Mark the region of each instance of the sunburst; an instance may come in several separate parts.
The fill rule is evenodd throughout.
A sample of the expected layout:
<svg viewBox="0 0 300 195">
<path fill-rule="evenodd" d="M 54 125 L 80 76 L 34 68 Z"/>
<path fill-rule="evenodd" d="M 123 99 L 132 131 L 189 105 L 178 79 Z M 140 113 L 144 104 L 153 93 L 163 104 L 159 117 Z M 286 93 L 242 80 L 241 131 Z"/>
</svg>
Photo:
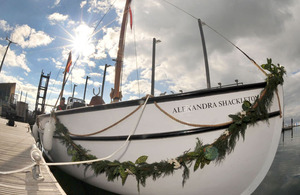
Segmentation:
<svg viewBox="0 0 300 195">
<path fill-rule="evenodd" d="M 77 52 L 84 57 L 90 56 L 95 50 L 95 46 L 92 41 L 93 31 L 93 29 L 85 24 L 86 23 L 82 23 L 77 27 L 75 29 L 75 36 L 72 36 L 72 47 L 73 51 Z"/>
</svg>

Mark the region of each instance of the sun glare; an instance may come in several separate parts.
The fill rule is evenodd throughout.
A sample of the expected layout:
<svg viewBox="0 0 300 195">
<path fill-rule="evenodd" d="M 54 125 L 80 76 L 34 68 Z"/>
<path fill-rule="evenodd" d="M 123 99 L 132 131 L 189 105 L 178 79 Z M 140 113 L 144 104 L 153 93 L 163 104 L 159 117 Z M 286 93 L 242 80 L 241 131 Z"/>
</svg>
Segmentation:
<svg viewBox="0 0 300 195">
<path fill-rule="evenodd" d="M 93 29 L 84 24 L 85 23 L 81 24 L 75 29 L 75 36 L 72 42 L 73 42 L 72 47 L 73 45 L 73 50 L 74 50 L 84 56 L 88 56 L 92 54 L 94 52 L 95 48 L 95 47 L 92 43 L 92 37 Z"/>
</svg>

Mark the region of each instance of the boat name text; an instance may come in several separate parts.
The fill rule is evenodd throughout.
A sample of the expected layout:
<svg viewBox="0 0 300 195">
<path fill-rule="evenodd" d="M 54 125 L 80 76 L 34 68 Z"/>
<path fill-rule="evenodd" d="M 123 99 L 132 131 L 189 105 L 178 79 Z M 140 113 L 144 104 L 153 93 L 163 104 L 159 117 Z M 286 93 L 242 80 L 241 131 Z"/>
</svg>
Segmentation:
<svg viewBox="0 0 300 195">
<path fill-rule="evenodd" d="M 227 106 L 237 105 L 239 104 L 243 104 L 244 101 L 248 101 L 252 103 L 256 100 L 257 96 L 250 96 L 248 97 L 238 98 L 227 100 L 221 100 L 217 102 L 210 102 L 202 103 L 191 105 L 185 105 L 173 108 L 173 114 L 186 112 L 190 112 L 200 110 L 216 108 Z"/>
</svg>

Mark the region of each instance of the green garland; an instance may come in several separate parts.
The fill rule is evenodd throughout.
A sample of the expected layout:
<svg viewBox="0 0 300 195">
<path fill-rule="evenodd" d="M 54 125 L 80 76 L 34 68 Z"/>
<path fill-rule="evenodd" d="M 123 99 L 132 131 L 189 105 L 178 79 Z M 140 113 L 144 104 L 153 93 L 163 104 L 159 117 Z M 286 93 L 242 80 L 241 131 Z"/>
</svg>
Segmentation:
<svg viewBox="0 0 300 195">
<path fill-rule="evenodd" d="M 232 123 L 217 140 L 210 144 L 204 145 L 197 137 L 196 145 L 193 151 L 186 151 L 181 155 L 173 159 L 167 160 L 163 160 L 159 162 L 147 163 L 147 156 L 140 156 L 135 162 L 129 161 L 124 162 L 104 160 L 90 164 L 84 164 L 86 170 L 90 168 L 97 175 L 105 173 L 109 182 L 119 178 L 122 178 L 122 185 L 124 185 L 129 174 L 130 175 L 134 175 L 137 181 L 138 191 L 140 184 L 145 187 L 146 183 L 146 179 L 150 177 L 154 180 L 158 178 L 173 174 L 176 169 L 183 168 L 183 179 L 182 184 L 183 186 L 188 178 L 189 178 L 190 168 L 193 162 L 195 161 L 193 171 L 201 169 L 206 165 L 210 164 L 211 161 L 215 160 L 219 162 L 225 159 L 226 155 L 231 153 L 234 149 L 237 142 L 241 135 L 245 140 L 245 132 L 248 125 L 254 125 L 260 120 L 268 121 L 268 110 L 272 101 L 274 92 L 276 91 L 278 85 L 282 85 L 284 81 L 283 78 L 285 71 L 283 66 L 272 64 L 272 59 L 267 59 L 267 63 L 260 66 L 271 73 L 266 78 L 267 83 L 265 89 L 260 93 L 265 94 L 257 98 L 253 105 L 249 101 L 245 101 L 242 105 L 242 110 L 244 111 L 228 116 L 232 119 Z M 67 147 L 68 155 L 72 156 L 72 161 L 83 161 L 97 159 L 97 157 L 89 153 L 90 152 L 74 142 L 70 136 L 69 132 L 65 126 L 56 117 L 56 133 L 63 144 Z"/>
</svg>

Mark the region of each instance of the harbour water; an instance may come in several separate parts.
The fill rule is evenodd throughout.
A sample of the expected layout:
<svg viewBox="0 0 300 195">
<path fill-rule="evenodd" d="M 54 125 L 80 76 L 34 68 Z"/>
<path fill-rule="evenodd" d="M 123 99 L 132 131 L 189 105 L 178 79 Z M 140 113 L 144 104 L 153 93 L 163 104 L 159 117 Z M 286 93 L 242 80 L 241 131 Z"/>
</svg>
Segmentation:
<svg viewBox="0 0 300 195">
<path fill-rule="evenodd" d="M 300 126 L 291 130 L 287 130 L 282 133 L 280 141 L 276 155 L 269 171 L 266 176 L 262 182 L 252 195 L 300 195 Z M 114 194 L 109 192 L 102 190 L 86 184 L 70 176 L 65 174 L 58 169 L 53 167 L 52 171 L 55 176 L 65 191 L 69 195 L 84 194 L 88 195 L 101 194 Z"/>
<path fill-rule="evenodd" d="M 281 138 L 276 155 L 269 171 L 264 179 L 260 185 L 253 194 L 254 195 L 300 195 L 300 127 L 296 127 L 292 130 L 287 130 L 282 133 Z"/>
</svg>

